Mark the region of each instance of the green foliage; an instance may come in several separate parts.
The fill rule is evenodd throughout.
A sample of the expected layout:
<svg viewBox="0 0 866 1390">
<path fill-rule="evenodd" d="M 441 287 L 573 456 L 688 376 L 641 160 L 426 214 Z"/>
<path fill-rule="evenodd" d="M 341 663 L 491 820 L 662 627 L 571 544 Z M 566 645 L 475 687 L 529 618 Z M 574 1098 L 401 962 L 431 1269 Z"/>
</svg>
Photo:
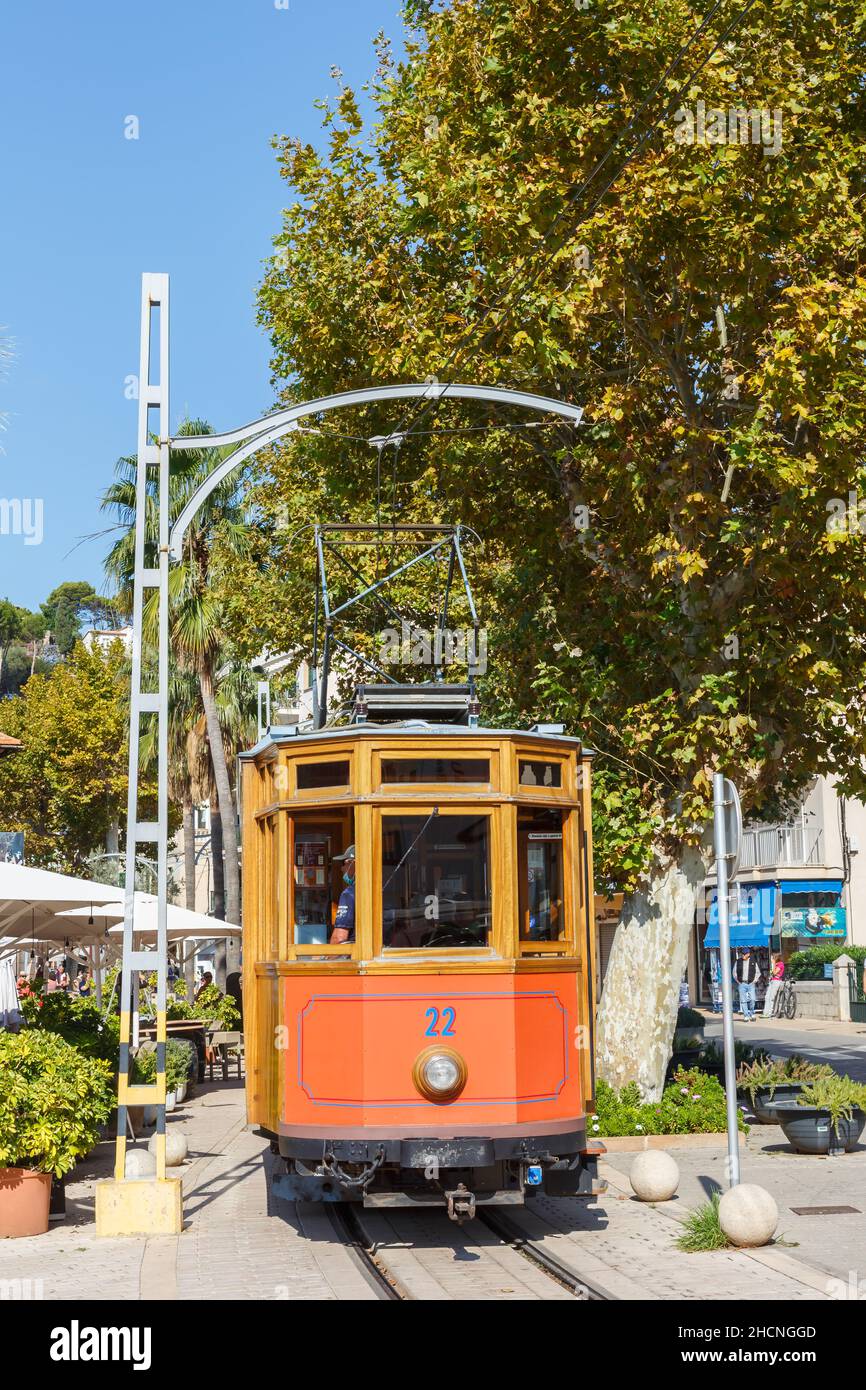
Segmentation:
<svg viewBox="0 0 866 1390">
<path fill-rule="evenodd" d="M 866 961 L 866 947 L 841 944 L 810 947 L 793 953 L 786 962 L 786 972 L 792 980 L 823 980 L 823 966 L 836 960 L 840 955 L 847 954 L 856 962 L 861 973 Z"/>
<path fill-rule="evenodd" d="M 33 674 L 19 695 L 3 703 L 3 731 L 22 740 L 23 748 L 14 755 L 0 760 L 0 801 L 5 829 L 26 831 L 27 861 L 71 872 L 83 872 L 88 854 L 104 846 L 109 828 L 125 815 L 127 790 L 128 680 L 125 657 L 119 647 L 106 655 L 77 646 L 67 661 L 55 665 L 48 674 Z M 155 789 L 145 781 L 143 806 Z"/>
<path fill-rule="evenodd" d="M 777 1086 L 784 1083 L 799 1082 L 805 1083 L 836 1074 L 829 1065 L 810 1062 L 798 1055 L 787 1058 L 772 1058 L 764 1054 L 753 1062 L 744 1062 L 738 1066 L 736 1076 L 738 1089 L 748 1093 L 753 1104 L 758 1088 L 767 1088 L 771 1100 Z"/>
<path fill-rule="evenodd" d="M 224 1030 L 229 1031 L 237 1030 L 240 1023 L 240 1014 L 234 999 L 230 996 L 222 993 L 217 986 L 212 984 L 203 989 L 197 1001 L 193 1006 L 193 1017 L 218 1020 Z"/>
<path fill-rule="evenodd" d="M 157 1071 L 156 1064 L 156 1053 L 153 1048 L 139 1049 L 132 1061 L 131 1074 L 131 1080 L 133 1085 L 150 1085 L 155 1083 Z"/>
<path fill-rule="evenodd" d="M 616 0 L 584 11 L 548 0 L 473 0 L 442 6 L 407 0 L 410 41 L 399 63 L 380 39 L 369 130 L 349 89 L 321 105 L 327 149 L 281 137 L 276 155 L 290 195 L 259 296 L 259 318 L 271 335 L 273 376 L 281 404 L 363 384 L 445 375 L 543 390 L 586 405 L 584 425 L 463 436 L 446 431 L 498 419 L 490 411 L 453 402 L 426 409 L 416 437 L 400 451 L 394 494 L 384 489 L 384 516 L 474 524 L 486 542 L 472 566 L 476 597 L 491 634 L 491 666 L 481 694 L 494 719 L 539 710 L 561 717 L 598 749 L 596 850 L 600 883 L 632 888 L 659 852 L 698 838 L 709 817 L 713 770 L 735 778 L 747 812 L 831 769 L 855 796 L 864 793 L 861 633 L 866 629 L 862 536 L 857 528 L 827 528 L 829 502 L 866 489 L 861 442 L 866 435 L 866 280 L 863 276 L 863 0 L 840 0 L 830 9 L 788 0 L 751 10 L 716 52 L 718 16 L 691 53 L 705 63 L 691 91 L 676 99 L 679 70 L 665 80 L 651 116 L 677 104 L 779 108 L 785 135 L 776 158 L 750 145 L 678 144 L 670 118 L 601 197 L 565 205 L 695 28 L 694 6 L 684 0 Z M 279 445 L 263 459 L 253 500 L 265 525 L 247 555 L 226 570 L 226 619 L 238 642 L 309 651 L 311 558 L 293 534 L 311 520 L 363 520 L 375 515 L 375 467 L 369 449 L 322 432 Z M 344 433 L 386 433 L 412 414 L 374 407 L 343 418 Z M 729 346 L 721 344 L 716 310 L 723 309 Z"/>
<path fill-rule="evenodd" d="M 0 1031 L 0 1165 L 34 1167 L 60 1176 L 71 1169 L 77 1159 L 87 1153 L 97 1141 L 100 1126 L 108 1119 L 114 1104 L 113 1081 L 107 1062 L 86 1056 L 56 1033 L 29 1027 L 16 1035 Z"/>
<path fill-rule="evenodd" d="M 21 1009 L 29 1026 L 57 1034 L 87 1057 L 103 1059 L 117 1070 L 119 1051 L 119 1017 L 113 1013 L 104 1019 L 93 998 L 80 998 L 63 991 L 56 991 L 38 998 L 27 998 L 21 1002 Z"/>
<path fill-rule="evenodd" d="M 658 1103 L 642 1102 L 638 1085 L 632 1082 L 617 1093 L 608 1083 L 598 1080 L 596 1090 L 596 1115 L 589 1121 L 589 1137 L 628 1135 L 723 1132 L 726 1127 L 726 1106 L 724 1089 L 717 1080 L 696 1068 L 688 1069 L 678 1068 Z M 746 1128 L 740 1116 L 740 1128 Z"/>
<path fill-rule="evenodd" d="M 866 1087 L 847 1076 L 839 1076 L 832 1072 L 816 1079 L 801 1092 L 797 1101 L 798 1105 L 822 1110 L 828 1112 L 833 1126 L 841 1119 L 850 1119 L 855 1109 L 866 1111 Z"/>
<path fill-rule="evenodd" d="M 715 1191 L 708 1202 L 688 1214 L 684 1222 L 684 1230 L 677 1242 L 678 1248 L 688 1253 L 694 1253 L 724 1248 L 728 1246 L 728 1241 L 721 1227 L 718 1211 L 721 1194 Z"/>
<path fill-rule="evenodd" d="M 166 1045 L 166 1085 L 169 1092 L 177 1090 L 180 1086 L 188 1081 L 190 1069 L 190 1053 L 194 1050 L 189 1042 L 184 1040 L 170 1039 Z"/>
<path fill-rule="evenodd" d="M 181 998 L 169 999 L 167 1003 L 167 1018 L 173 1020 L 192 1019 L 217 1020 L 225 1031 L 235 1031 L 240 1025 L 240 1013 L 233 998 L 222 993 L 216 985 L 211 984 L 202 991 L 195 1004 Z"/>
</svg>

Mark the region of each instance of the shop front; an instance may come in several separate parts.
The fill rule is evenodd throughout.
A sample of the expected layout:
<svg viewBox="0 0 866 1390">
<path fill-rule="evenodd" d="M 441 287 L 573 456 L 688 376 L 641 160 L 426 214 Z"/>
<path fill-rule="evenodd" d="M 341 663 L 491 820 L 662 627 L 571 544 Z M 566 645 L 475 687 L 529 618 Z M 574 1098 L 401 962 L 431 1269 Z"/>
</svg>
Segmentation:
<svg viewBox="0 0 866 1390">
<path fill-rule="evenodd" d="M 769 977 L 771 952 L 779 949 L 777 920 L 778 887 L 775 882 L 740 883 L 736 882 L 729 895 L 730 955 L 727 971 L 732 972 L 737 950 L 747 947 L 755 954 L 762 975 L 756 993 L 757 1004 L 762 1004 Z M 700 1001 L 710 1007 L 720 1007 L 720 984 L 722 965 L 720 954 L 717 891 L 708 889 L 705 907 L 706 931 L 702 933 L 700 921 L 698 927 L 698 950 Z"/>
<path fill-rule="evenodd" d="M 817 945 L 843 944 L 847 935 L 847 913 L 841 902 L 843 884 L 841 880 L 814 879 L 810 880 L 784 880 L 780 882 L 779 926 L 783 956 L 786 960 L 793 952 Z"/>
</svg>

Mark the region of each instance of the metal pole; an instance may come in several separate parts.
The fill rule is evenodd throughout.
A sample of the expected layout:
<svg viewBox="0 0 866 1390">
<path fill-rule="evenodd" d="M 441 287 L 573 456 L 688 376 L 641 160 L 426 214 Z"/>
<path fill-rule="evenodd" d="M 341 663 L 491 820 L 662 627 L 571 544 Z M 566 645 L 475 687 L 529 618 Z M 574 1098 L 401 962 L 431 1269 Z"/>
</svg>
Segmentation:
<svg viewBox="0 0 866 1390">
<path fill-rule="evenodd" d="M 723 1036 L 726 1100 L 729 1174 L 731 1188 L 740 1182 L 738 1126 L 733 1021 L 733 986 L 731 966 L 728 889 L 728 865 L 724 818 L 725 798 L 725 777 L 717 772 L 714 776 L 714 845 L 716 861 L 717 895 L 720 953 L 720 970 L 722 994 Z"/>
</svg>

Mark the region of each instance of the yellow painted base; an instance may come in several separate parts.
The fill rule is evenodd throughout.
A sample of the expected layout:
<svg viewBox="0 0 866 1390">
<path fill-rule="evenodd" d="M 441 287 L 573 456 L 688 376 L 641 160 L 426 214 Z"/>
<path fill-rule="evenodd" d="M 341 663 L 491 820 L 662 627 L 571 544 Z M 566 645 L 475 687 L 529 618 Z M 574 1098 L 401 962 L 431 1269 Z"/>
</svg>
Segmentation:
<svg viewBox="0 0 866 1390">
<path fill-rule="evenodd" d="M 179 1235 L 183 1230 L 182 1183 L 180 1178 L 162 1179 L 102 1180 L 96 1183 L 96 1235 L 107 1237 L 139 1235 Z"/>
</svg>

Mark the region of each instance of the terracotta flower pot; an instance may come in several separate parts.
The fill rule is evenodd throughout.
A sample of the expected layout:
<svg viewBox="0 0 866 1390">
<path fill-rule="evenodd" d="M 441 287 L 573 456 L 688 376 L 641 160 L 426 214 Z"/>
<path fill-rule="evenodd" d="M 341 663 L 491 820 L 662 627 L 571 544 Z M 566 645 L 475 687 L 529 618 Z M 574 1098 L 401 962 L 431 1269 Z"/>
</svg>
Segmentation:
<svg viewBox="0 0 866 1390">
<path fill-rule="evenodd" d="M 49 1213 L 52 1179 L 51 1174 L 23 1168 L 0 1168 L 0 1238 L 32 1236 L 47 1233 L 49 1226 Z"/>
</svg>

